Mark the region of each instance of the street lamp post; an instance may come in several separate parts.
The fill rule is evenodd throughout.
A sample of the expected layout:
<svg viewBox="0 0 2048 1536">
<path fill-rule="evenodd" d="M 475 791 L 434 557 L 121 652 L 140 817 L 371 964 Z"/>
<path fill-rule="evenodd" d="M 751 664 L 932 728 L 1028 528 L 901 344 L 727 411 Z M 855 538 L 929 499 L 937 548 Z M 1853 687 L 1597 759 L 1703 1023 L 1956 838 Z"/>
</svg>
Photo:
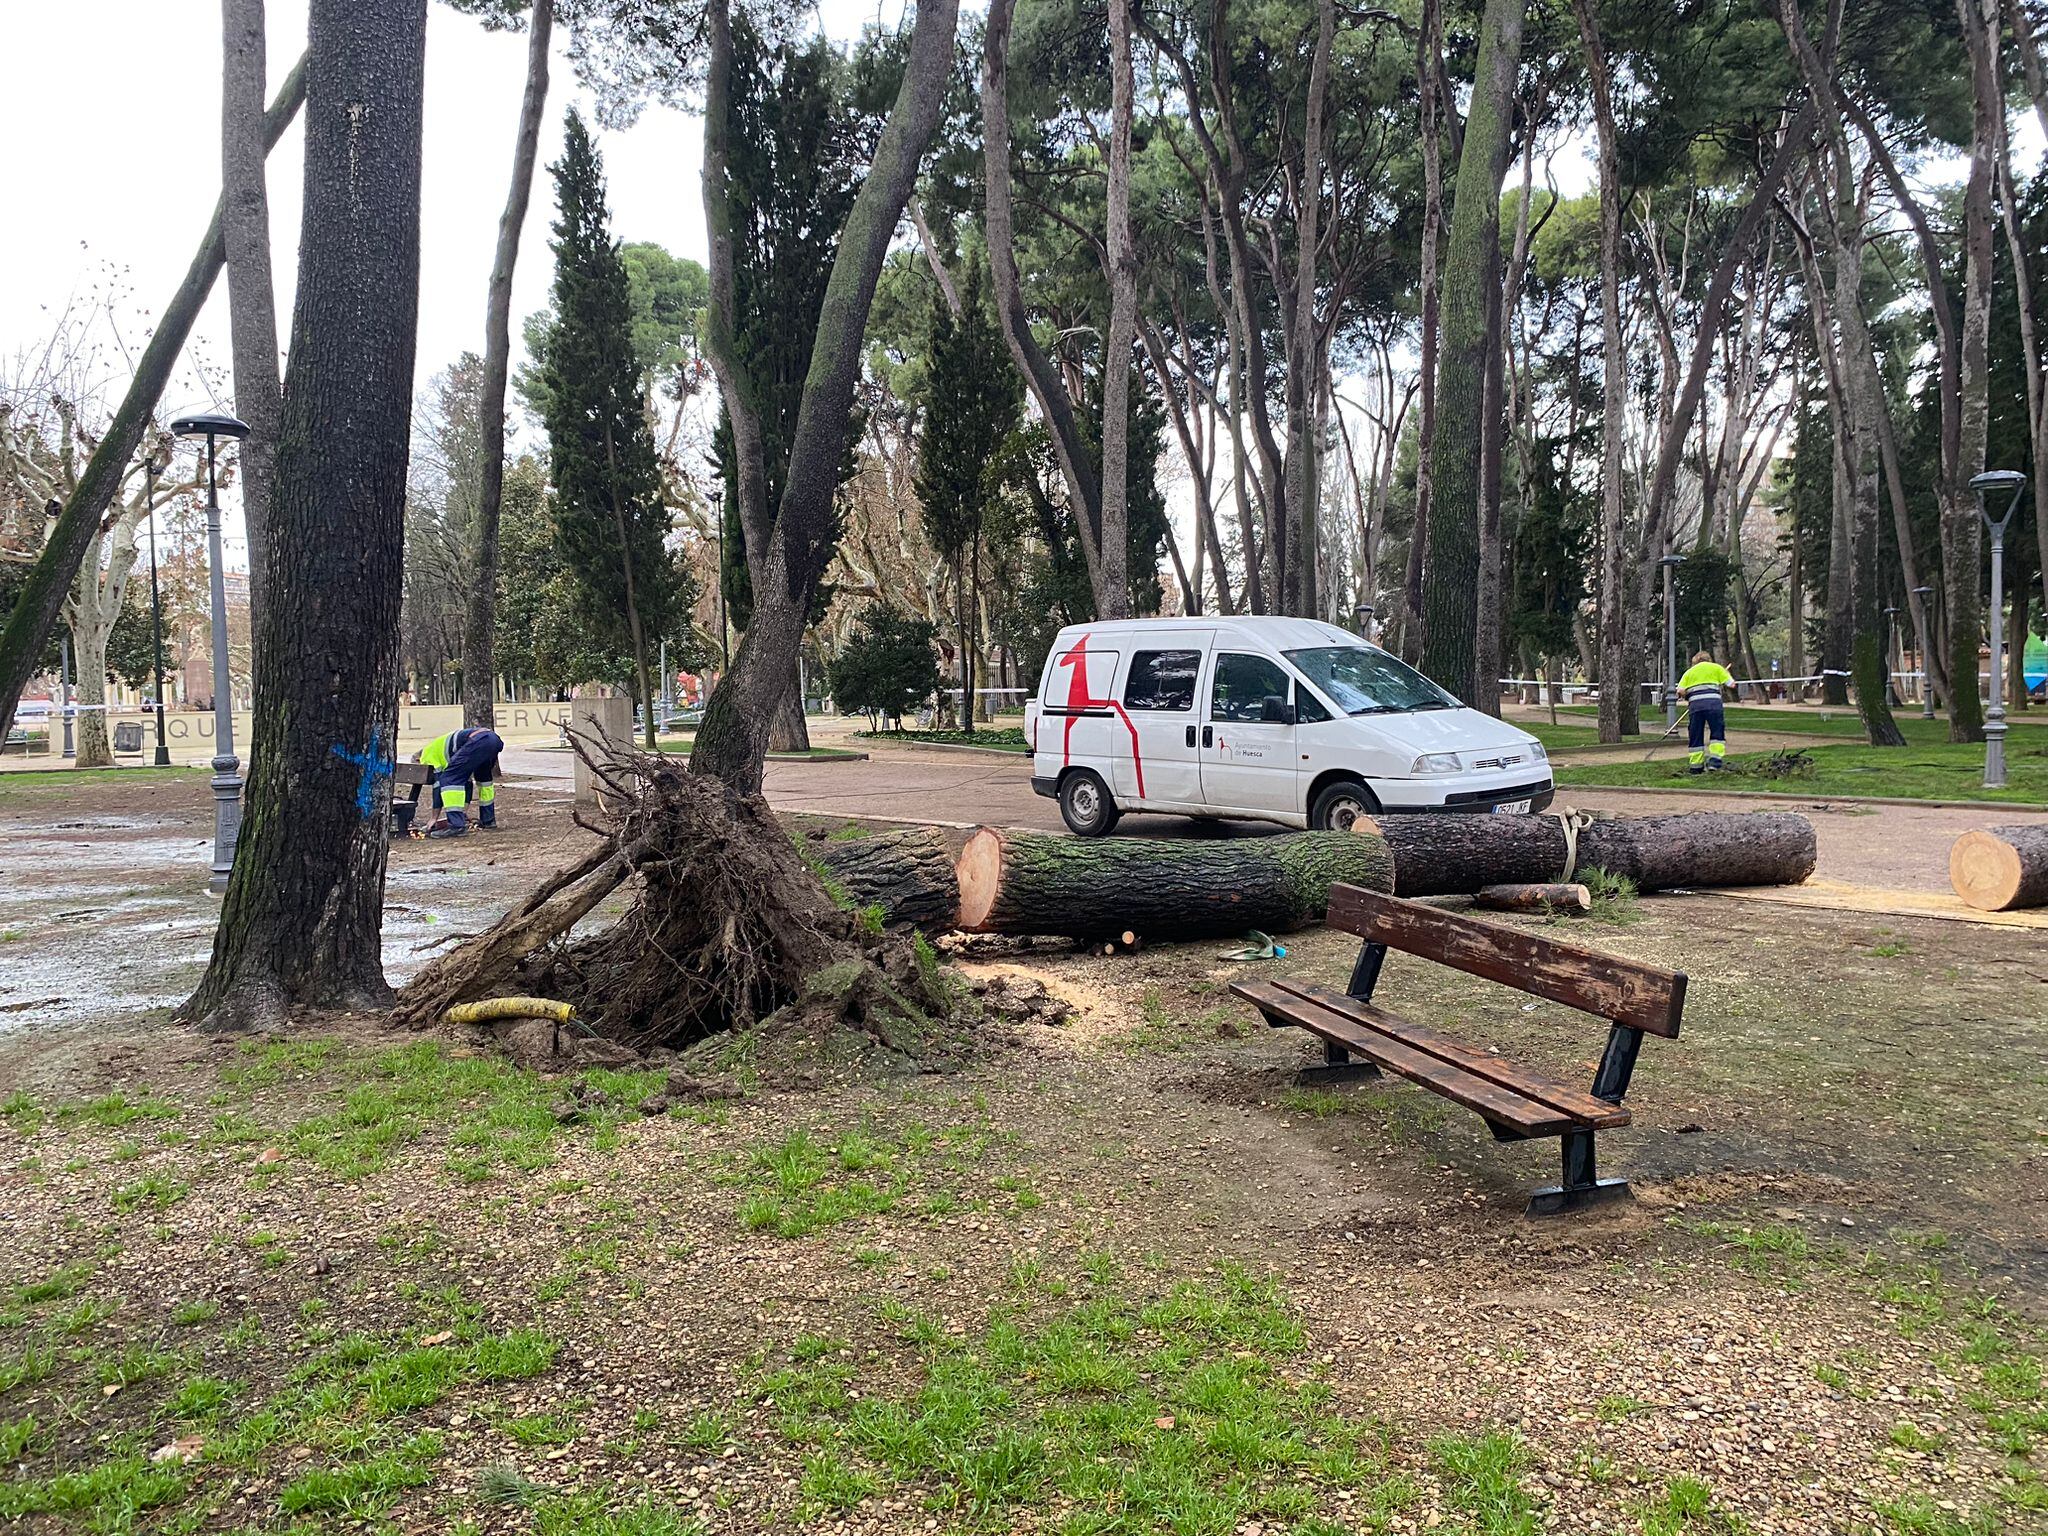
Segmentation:
<svg viewBox="0 0 2048 1536">
<path fill-rule="evenodd" d="M 1913 588 L 1913 595 L 1921 599 L 1915 611 L 1916 647 L 1918 654 L 1919 685 L 1923 718 L 1932 720 L 1935 715 L 1929 661 L 1928 602 L 1934 590 L 1931 586 L 1924 585 Z"/>
<path fill-rule="evenodd" d="M 2005 532 L 2019 504 L 2026 480 L 2019 471 L 1997 470 L 1975 475 L 1969 483 L 1979 500 L 1980 512 L 1992 538 L 1990 632 L 1991 637 L 1990 694 L 1985 725 L 1986 749 L 1985 788 L 2002 788 L 2006 783 L 2004 740 L 2007 731 L 2002 685 L 2004 630 L 2003 551 Z M 2008 489 L 2012 494 L 2003 514 L 1994 519 L 1989 506 L 1994 494 Z"/>
<path fill-rule="evenodd" d="M 156 739 L 154 767 L 169 767 L 170 763 L 166 733 L 165 688 L 160 598 L 156 541 L 154 529 L 154 487 L 156 477 L 162 467 L 153 448 L 144 461 L 146 490 L 145 515 L 149 532 L 152 620 L 156 693 L 155 705 Z"/>
<path fill-rule="evenodd" d="M 1376 610 L 1375 605 L 1369 602 L 1356 605 L 1355 612 L 1355 628 L 1360 637 L 1369 643 L 1373 642 L 1372 625 Z"/>
<path fill-rule="evenodd" d="M 250 431 L 246 423 L 230 415 L 215 413 L 180 418 L 172 423 L 172 431 L 180 436 L 205 436 L 207 457 L 207 526 L 209 551 L 215 734 L 212 787 L 216 803 L 216 834 L 209 891 L 220 895 L 227 889 L 241 822 L 241 780 L 233 737 L 233 705 L 229 664 L 228 623 L 222 547 L 221 516 L 216 483 L 216 444 L 219 437 L 241 440 Z"/>
<path fill-rule="evenodd" d="M 1665 719 L 1667 733 L 1677 725 L 1677 649 L 1674 587 L 1676 570 L 1686 557 L 1676 554 L 1666 554 L 1659 562 L 1664 572 L 1664 602 L 1666 622 L 1666 668 L 1664 682 Z"/>
</svg>

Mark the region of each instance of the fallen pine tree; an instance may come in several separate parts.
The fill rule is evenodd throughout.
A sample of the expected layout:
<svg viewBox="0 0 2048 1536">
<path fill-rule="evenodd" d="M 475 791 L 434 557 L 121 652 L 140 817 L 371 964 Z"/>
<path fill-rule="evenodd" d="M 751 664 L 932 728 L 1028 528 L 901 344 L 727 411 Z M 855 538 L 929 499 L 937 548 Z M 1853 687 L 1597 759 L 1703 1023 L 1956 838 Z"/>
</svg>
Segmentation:
<svg viewBox="0 0 2048 1536">
<path fill-rule="evenodd" d="M 1813 825 L 1797 813 L 1691 813 L 1662 816 L 1568 821 L 1559 816 L 1421 815 L 1386 816 L 1358 826 L 1384 840 L 1392 859 L 1395 895 L 1407 897 L 1473 893 L 1487 886 L 1560 882 L 1592 867 L 1629 880 L 1640 890 L 1799 884 L 1812 874 L 1817 856 Z"/>
<path fill-rule="evenodd" d="M 1312 832 L 1212 840 L 1088 839 L 982 828 L 969 838 L 958 862 L 959 927 L 971 932 L 1111 938 L 1127 933 L 1157 941 L 1242 935 L 1249 930 L 1287 932 L 1321 920 L 1332 884 L 1345 883 L 1390 891 L 1393 873 L 1386 846 L 1379 838 L 1346 832 Z"/>
</svg>

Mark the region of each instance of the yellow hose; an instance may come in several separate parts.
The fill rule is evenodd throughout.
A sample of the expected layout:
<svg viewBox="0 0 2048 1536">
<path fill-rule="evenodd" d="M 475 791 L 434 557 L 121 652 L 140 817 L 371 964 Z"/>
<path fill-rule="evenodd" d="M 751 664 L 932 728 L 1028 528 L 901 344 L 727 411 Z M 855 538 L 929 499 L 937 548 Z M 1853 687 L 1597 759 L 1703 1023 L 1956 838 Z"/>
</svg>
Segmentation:
<svg viewBox="0 0 2048 1536">
<path fill-rule="evenodd" d="M 510 996 L 451 1006 L 443 1015 L 445 1022 L 461 1025 L 481 1024 L 508 1018 L 545 1018 L 561 1023 L 570 1023 L 574 1016 L 573 1006 L 566 1002 L 534 997 Z"/>
</svg>

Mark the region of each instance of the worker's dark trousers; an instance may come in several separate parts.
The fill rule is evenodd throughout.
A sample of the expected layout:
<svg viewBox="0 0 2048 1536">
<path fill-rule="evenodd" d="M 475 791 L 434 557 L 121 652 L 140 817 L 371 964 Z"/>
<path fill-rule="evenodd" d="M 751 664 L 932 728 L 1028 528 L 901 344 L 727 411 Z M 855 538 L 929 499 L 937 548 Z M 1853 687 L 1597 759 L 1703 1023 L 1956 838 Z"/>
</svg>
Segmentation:
<svg viewBox="0 0 2048 1536">
<path fill-rule="evenodd" d="M 494 781 L 497 762 L 503 748 L 502 740 L 494 731 L 478 730 L 466 738 L 451 756 L 448 765 L 436 775 L 434 784 L 437 802 L 445 811 L 450 828 L 460 830 L 466 828 L 467 785 L 473 780 L 478 784 L 477 800 L 480 824 L 485 827 L 495 826 Z"/>
<path fill-rule="evenodd" d="M 1701 770 L 1710 754 L 1717 768 L 1726 757 L 1724 705 L 1718 697 L 1688 701 L 1688 720 L 1689 764 L 1694 770 Z"/>
</svg>

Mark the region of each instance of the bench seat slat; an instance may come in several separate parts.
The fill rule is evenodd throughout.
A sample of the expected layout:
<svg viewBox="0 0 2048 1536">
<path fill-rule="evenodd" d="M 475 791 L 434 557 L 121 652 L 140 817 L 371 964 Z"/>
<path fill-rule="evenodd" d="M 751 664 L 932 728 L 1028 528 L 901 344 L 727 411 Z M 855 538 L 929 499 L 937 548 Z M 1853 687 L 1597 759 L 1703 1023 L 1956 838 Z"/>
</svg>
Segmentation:
<svg viewBox="0 0 2048 1536">
<path fill-rule="evenodd" d="M 1450 1038 L 1378 1007 L 1316 984 L 1277 978 L 1279 988 L 1438 1058 L 1544 1104 L 1593 1129 L 1611 1129 L 1629 1124 L 1633 1117 L 1626 1108 L 1560 1082 L 1522 1064 Z"/>
<path fill-rule="evenodd" d="M 1686 975 L 1521 930 L 1341 883 L 1330 888 L 1326 924 L 1374 942 L 1606 1018 L 1628 1027 L 1669 1038 L 1678 1037 L 1686 987 Z"/>
<path fill-rule="evenodd" d="M 1328 1007 L 1289 992 L 1270 980 L 1234 983 L 1231 990 L 1270 1016 L 1280 1017 L 1458 1103 L 1491 1121 L 1529 1137 L 1557 1135 L 1584 1128 L 1580 1121 L 1544 1103 L 1366 1025 Z"/>
</svg>

